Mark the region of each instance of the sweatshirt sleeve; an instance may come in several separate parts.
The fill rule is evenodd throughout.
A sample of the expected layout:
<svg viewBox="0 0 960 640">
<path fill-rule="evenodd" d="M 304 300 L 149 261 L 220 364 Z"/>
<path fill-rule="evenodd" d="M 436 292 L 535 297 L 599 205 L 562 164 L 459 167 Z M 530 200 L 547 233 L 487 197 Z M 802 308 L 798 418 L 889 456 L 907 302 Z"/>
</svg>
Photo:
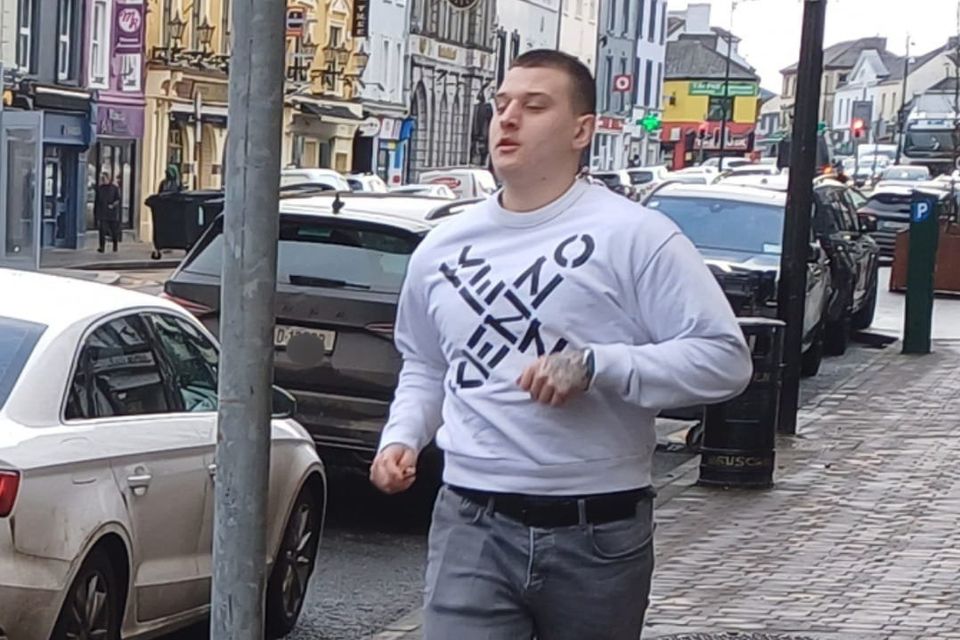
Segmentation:
<svg viewBox="0 0 960 640">
<path fill-rule="evenodd" d="M 738 395 L 747 385 L 752 374 L 752 360 L 742 332 L 729 304 L 719 285 L 693 244 L 679 232 L 674 232 L 656 251 L 636 278 L 639 322 L 645 327 L 651 339 L 647 345 L 599 344 L 592 345 L 595 361 L 594 387 L 617 393 L 626 400 L 647 409 L 660 410 L 720 402 Z"/>
<path fill-rule="evenodd" d="M 395 344 L 402 357 L 402 366 L 395 395 L 389 411 L 389 418 L 382 432 L 379 451 L 391 444 L 402 444 L 419 452 L 433 439 L 442 422 L 442 407 L 444 395 L 444 379 L 448 365 L 441 349 L 439 336 L 429 311 L 425 290 L 427 285 L 424 275 L 416 266 L 419 262 L 417 253 L 411 260 L 407 276 L 402 287 L 395 326 Z"/>
</svg>

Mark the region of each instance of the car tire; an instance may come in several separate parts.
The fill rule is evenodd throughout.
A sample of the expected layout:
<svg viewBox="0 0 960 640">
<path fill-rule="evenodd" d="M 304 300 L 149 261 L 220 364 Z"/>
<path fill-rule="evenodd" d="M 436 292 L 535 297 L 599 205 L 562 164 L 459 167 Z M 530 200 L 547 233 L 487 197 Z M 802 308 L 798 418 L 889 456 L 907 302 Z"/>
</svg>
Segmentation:
<svg viewBox="0 0 960 640">
<path fill-rule="evenodd" d="M 816 333 L 812 343 L 806 351 L 802 354 L 800 370 L 801 376 L 805 378 L 815 376 L 819 373 L 824 353 L 823 327 L 821 326 Z"/>
<path fill-rule="evenodd" d="M 323 503 L 316 491 L 308 485 L 298 495 L 285 527 L 267 586 L 266 601 L 266 629 L 268 638 L 281 638 L 287 635 L 294 629 L 304 604 L 310 579 L 315 566 L 323 517 Z"/>
<path fill-rule="evenodd" d="M 120 629 L 122 621 L 121 602 L 122 604 L 121 587 L 115 569 L 106 550 L 95 548 L 84 561 L 69 588 L 55 625 L 51 640 L 65 640 L 78 637 L 93 637 L 105 640 L 120 640 Z"/>
<path fill-rule="evenodd" d="M 878 293 L 877 275 L 873 280 L 873 285 L 862 307 L 853 316 L 851 322 L 851 326 L 854 331 L 863 331 L 870 327 L 874 321 L 877 303 Z"/>
<path fill-rule="evenodd" d="M 845 354 L 847 350 L 849 342 L 851 321 L 849 314 L 844 314 L 839 320 L 828 323 L 825 328 L 824 342 L 824 346 L 826 354 L 832 356 L 840 356 Z"/>
</svg>

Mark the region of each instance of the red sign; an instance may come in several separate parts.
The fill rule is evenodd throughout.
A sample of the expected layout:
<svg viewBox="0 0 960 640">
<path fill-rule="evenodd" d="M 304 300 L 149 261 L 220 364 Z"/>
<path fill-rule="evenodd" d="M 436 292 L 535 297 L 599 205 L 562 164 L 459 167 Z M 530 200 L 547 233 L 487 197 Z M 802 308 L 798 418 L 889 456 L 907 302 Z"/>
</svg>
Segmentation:
<svg viewBox="0 0 960 640">
<path fill-rule="evenodd" d="M 632 75 L 626 74 L 621 75 L 616 75 L 613 80 L 613 90 L 616 92 L 628 92 L 632 90 L 633 86 L 633 82 Z"/>
<path fill-rule="evenodd" d="M 602 130 L 618 132 L 622 131 L 624 127 L 624 119 L 607 116 L 599 116 L 597 119 L 597 128 Z"/>
<path fill-rule="evenodd" d="M 289 37 L 302 37 L 304 34 L 304 30 L 306 19 L 306 13 L 305 9 L 298 7 L 294 7 L 287 10 L 286 25 L 286 35 Z"/>
</svg>

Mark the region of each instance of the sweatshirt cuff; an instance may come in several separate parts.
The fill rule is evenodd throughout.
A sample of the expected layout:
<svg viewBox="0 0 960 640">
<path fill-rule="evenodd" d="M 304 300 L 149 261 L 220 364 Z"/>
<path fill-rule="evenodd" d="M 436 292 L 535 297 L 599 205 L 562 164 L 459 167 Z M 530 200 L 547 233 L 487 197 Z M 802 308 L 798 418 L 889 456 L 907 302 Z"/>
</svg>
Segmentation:
<svg viewBox="0 0 960 640">
<path fill-rule="evenodd" d="M 405 432 L 399 428 L 384 429 L 378 449 L 378 453 L 382 451 L 388 446 L 396 444 L 402 445 L 407 447 L 419 454 L 426 444 L 421 444 L 420 439 L 413 434 Z"/>
<path fill-rule="evenodd" d="M 631 366 L 631 359 L 628 355 L 623 353 L 622 345 L 612 344 L 603 344 L 599 345 L 590 345 L 589 349 L 593 350 L 595 371 L 590 386 L 593 389 L 609 390 L 625 395 L 630 388 L 639 388 L 639 384 L 631 379 L 636 373 Z"/>
</svg>

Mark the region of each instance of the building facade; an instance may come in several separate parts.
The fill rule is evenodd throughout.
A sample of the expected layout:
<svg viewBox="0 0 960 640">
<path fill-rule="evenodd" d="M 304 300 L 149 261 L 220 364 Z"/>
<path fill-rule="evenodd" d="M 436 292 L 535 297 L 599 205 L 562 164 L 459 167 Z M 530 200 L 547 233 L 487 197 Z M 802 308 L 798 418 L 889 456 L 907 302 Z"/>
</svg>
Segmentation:
<svg viewBox="0 0 960 640">
<path fill-rule="evenodd" d="M 487 130 L 492 112 L 490 102 L 494 91 L 496 56 L 494 48 L 496 0 L 412 0 L 409 46 L 410 116 L 412 130 L 408 148 L 407 182 L 416 182 L 422 172 L 434 167 L 468 164 L 486 166 L 489 160 Z"/>
<path fill-rule="evenodd" d="M 365 117 L 375 119 L 377 125 L 358 128 L 353 161 L 355 171 L 376 173 L 391 186 L 401 184 L 406 160 L 407 142 L 413 125 L 407 118 L 408 92 L 405 81 L 411 3 L 406 0 L 374 0 L 370 2 L 369 31 L 369 62 L 363 77 L 363 89 L 361 95 Z"/>
<path fill-rule="evenodd" d="M 596 77 L 598 102 L 597 130 L 592 144 L 590 165 L 593 170 L 602 171 L 625 168 L 633 155 L 638 152 L 638 146 L 634 146 L 632 120 L 636 91 L 637 44 L 640 13 L 638 3 L 633 0 L 609 0 L 600 3 L 598 48 Z"/>
<path fill-rule="evenodd" d="M 560 21 L 561 15 L 560 0 L 497 0 L 496 5 L 497 14 L 496 19 L 497 26 L 496 45 L 497 56 L 496 85 L 499 86 L 512 61 L 520 54 L 533 49 L 557 49 L 560 41 Z"/>
<path fill-rule="evenodd" d="M 560 28 L 559 49 L 576 57 L 588 67 L 592 73 L 596 74 L 596 58 L 598 37 L 599 7 L 600 0 L 563 0 L 560 18 Z"/>
<path fill-rule="evenodd" d="M 851 126 L 854 103 L 859 101 L 868 102 L 872 105 L 871 116 L 866 124 L 870 133 L 870 142 L 888 142 L 894 137 L 896 119 L 903 93 L 902 87 L 904 59 L 891 55 L 883 55 L 877 50 L 869 49 L 862 51 L 846 82 L 838 87 L 835 94 L 834 107 L 830 120 L 834 143 L 840 145 L 843 150 L 852 151 L 852 137 Z"/>
<path fill-rule="evenodd" d="M 659 163 L 661 149 L 659 141 L 659 131 L 647 132 L 637 125 L 637 121 L 650 115 L 662 120 L 662 98 L 666 50 L 667 8 L 667 0 L 640 0 L 637 4 L 637 40 L 636 63 L 633 75 L 635 79 L 635 106 L 632 119 L 634 140 L 639 142 L 639 149 L 634 145 L 631 155 L 632 163 L 648 166 Z M 635 160 L 639 155 L 639 163 Z"/>
<path fill-rule="evenodd" d="M 93 197 L 100 174 L 106 173 L 121 189 L 121 227 L 126 230 L 138 229 L 141 197 L 140 172 L 145 113 L 144 70 L 146 4 L 141 0 L 89 0 L 87 4 L 85 81 L 89 89 L 98 92 L 98 102 L 96 128 L 97 140 L 88 153 L 86 217 L 88 227 L 93 227 Z"/>
<path fill-rule="evenodd" d="M 663 125 L 661 137 L 668 163 L 675 170 L 698 163 L 707 158 L 719 156 L 722 124 L 726 118 L 724 153 L 728 156 L 742 156 L 753 150 L 759 110 L 759 78 L 753 70 L 730 61 L 729 83 L 726 79 L 726 58 L 698 38 L 682 39 L 667 44 Z"/>
</svg>

